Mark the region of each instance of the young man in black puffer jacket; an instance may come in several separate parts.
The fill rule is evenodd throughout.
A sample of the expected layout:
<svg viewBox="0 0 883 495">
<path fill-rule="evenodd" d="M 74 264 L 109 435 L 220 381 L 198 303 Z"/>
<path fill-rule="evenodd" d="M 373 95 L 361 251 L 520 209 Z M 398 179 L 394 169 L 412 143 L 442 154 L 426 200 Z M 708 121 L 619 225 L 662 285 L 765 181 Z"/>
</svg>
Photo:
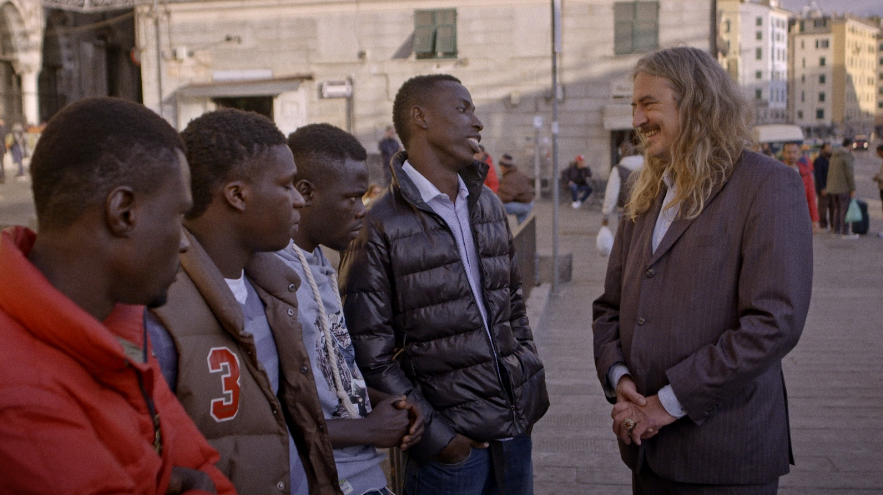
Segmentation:
<svg viewBox="0 0 883 495">
<path fill-rule="evenodd" d="M 526 316 L 512 238 L 501 201 L 483 185 L 488 166 L 473 159 L 483 126 L 476 116 L 469 92 L 451 75 L 431 75 L 412 78 L 398 91 L 393 108 L 394 124 L 406 150 L 393 157 L 393 182 L 388 192 L 373 203 L 359 235 L 343 258 L 340 283 L 345 292 L 344 310 L 356 351 L 357 360 L 368 385 L 389 394 L 405 395 L 420 406 L 427 420 L 422 441 L 410 449 L 405 474 L 405 494 L 485 494 L 495 489 L 501 493 L 532 494 L 531 428 L 549 406 L 543 370 Z"/>
</svg>

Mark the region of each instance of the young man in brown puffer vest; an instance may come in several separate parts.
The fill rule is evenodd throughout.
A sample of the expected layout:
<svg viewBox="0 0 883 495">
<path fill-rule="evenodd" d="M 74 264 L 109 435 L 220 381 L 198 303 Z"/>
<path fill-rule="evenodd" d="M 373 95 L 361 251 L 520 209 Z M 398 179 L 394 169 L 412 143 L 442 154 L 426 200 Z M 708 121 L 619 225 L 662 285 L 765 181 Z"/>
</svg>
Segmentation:
<svg viewBox="0 0 883 495">
<path fill-rule="evenodd" d="M 242 494 L 340 494 L 333 455 L 297 317 L 297 275 L 272 253 L 287 245 L 305 201 L 294 187 L 295 165 L 284 136 L 269 119 L 254 113 L 226 109 L 205 114 L 191 122 L 182 133 L 191 167 L 191 187 L 195 204 L 185 217 L 184 225 L 191 249 L 181 256 L 181 270 L 170 289 L 167 304 L 154 312 L 147 323 L 163 372 L 185 409 L 221 457 L 218 466 Z"/>
</svg>

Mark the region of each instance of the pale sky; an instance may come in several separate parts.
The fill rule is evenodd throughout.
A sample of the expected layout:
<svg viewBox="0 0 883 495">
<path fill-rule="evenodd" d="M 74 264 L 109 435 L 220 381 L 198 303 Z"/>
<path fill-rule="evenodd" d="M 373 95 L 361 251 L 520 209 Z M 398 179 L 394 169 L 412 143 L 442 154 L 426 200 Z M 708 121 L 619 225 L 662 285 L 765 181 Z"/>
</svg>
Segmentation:
<svg viewBox="0 0 883 495">
<path fill-rule="evenodd" d="M 858 15 L 867 16 L 875 15 L 883 17 L 883 1 L 879 0 L 814 0 L 824 14 L 828 14 L 850 12 Z M 802 7 L 810 4 L 812 0 L 780 0 L 780 5 L 785 9 L 795 13 L 800 13 Z"/>
</svg>

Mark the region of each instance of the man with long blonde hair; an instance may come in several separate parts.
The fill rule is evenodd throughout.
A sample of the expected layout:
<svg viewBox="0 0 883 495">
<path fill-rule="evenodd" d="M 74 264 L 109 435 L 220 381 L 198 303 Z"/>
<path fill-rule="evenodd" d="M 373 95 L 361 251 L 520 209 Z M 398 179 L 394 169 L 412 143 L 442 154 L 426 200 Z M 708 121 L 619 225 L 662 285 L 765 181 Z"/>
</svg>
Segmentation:
<svg viewBox="0 0 883 495">
<path fill-rule="evenodd" d="M 791 453 L 786 400 L 781 361 L 799 339 L 808 311 L 812 274 L 812 232 L 800 177 L 776 160 L 748 150 L 750 109 L 734 82 L 712 57 L 697 48 L 681 47 L 650 53 L 639 60 L 634 71 L 633 124 L 644 144 L 645 165 L 636 181 L 611 253 L 603 295 L 593 303 L 595 365 L 613 410 L 611 415 L 623 460 L 633 472 L 634 494 L 775 494 L 780 476 L 788 472 Z"/>
</svg>

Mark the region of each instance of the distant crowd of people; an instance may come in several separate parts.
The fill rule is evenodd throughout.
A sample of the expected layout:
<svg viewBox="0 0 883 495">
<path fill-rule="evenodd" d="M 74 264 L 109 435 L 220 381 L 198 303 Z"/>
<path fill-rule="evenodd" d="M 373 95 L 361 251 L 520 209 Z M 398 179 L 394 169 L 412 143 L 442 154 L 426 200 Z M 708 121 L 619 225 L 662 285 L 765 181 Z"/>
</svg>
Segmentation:
<svg viewBox="0 0 883 495">
<path fill-rule="evenodd" d="M 855 222 L 847 221 L 847 212 L 851 202 L 856 201 L 856 183 L 852 150 L 853 139 L 845 138 L 837 149 L 832 151 L 832 144 L 825 142 L 822 146 L 817 157 L 813 161 L 803 153 L 802 142 L 786 142 L 782 151 L 782 161 L 800 174 L 802 179 L 810 217 L 814 234 L 820 232 L 829 232 L 840 235 L 844 240 L 853 240 L 866 233 L 865 226 L 855 227 L 867 223 L 866 203 L 862 208 L 863 221 Z M 881 200 L 883 200 L 883 164 L 880 172 L 874 176 L 881 192 Z M 883 159 L 883 143 L 876 148 L 877 157 Z M 883 231 L 877 234 L 883 239 Z"/>
<path fill-rule="evenodd" d="M 28 156 L 29 149 L 27 137 L 24 126 L 20 123 L 16 123 L 12 125 L 11 129 L 8 129 L 4 120 L 0 119 L 0 136 L 3 140 L 3 144 L 0 148 L 0 185 L 6 181 L 6 175 L 4 163 L 6 153 L 9 152 L 13 164 L 16 168 L 15 178 L 24 178 L 26 174 L 24 163 L 24 158 Z"/>
<path fill-rule="evenodd" d="M 89 98 L 67 106 L 49 121 L 31 157 L 30 169 L 39 233 L 15 226 L 0 235 L 0 493 L 310 494 L 392 495 L 380 449 L 395 448 L 405 453 L 402 491 L 409 495 L 533 494 L 532 430 L 550 407 L 547 379 L 527 314 L 508 214 L 521 223 L 531 214 L 535 188 L 508 153 L 499 156 L 499 174 L 480 142 L 483 127 L 468 89 L 453 75 L 434 74 L 409 78 L 395 94 L 390 127 L 380 144 L 386 184 L 370 184 L 366 150 L 354 136 L 329 124 L 307 124 L 286 137 L 268 117 L 233 109 L 214 110 L 192 120 L 181 133 L 144 106 L 114 98 Z M 633 69 L 633 125 L 639 142 L 624 141 L 605 191 L 602 222 L 621 212 L 601 295 L 591 301 L 594 367 L 610 406 L 611 434 L 630 473 L 634 494 L 773 495 L 793 460 L 782 360 L 798 342 L 808 313 L 812 287 L 813 224 L 849 235 L 842 213 L 856 189 L 848 148 L 820 155 L 813 167 L 788 145 L 784 164 L 748 148 L 752 106 L 715 58 L 697 48 L 677 47 L 644 54 Z M 592 193 L 591 171 L 581 155 L 561 174 L 577 210 Z"/>
</svg>

